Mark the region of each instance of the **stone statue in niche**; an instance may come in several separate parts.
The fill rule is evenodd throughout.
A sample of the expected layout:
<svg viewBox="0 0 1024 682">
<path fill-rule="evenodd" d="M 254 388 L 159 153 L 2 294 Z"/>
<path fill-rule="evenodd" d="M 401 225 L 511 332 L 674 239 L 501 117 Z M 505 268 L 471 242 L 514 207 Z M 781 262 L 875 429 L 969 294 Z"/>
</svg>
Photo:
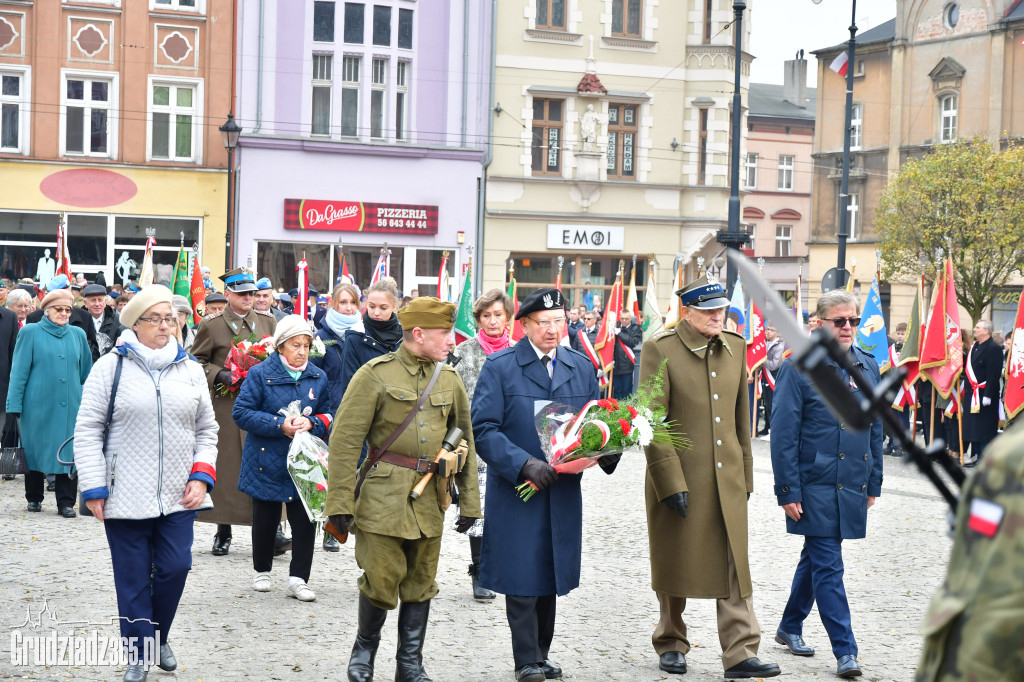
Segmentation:
<svg viewBox="0 0 1024 682">
<path fill-rule="evenodd" d="M 50 257 L 51 252 L 50 249 L 44 249 L 44 255 L 38 260 L 37 271 L 37 281 L 45 286 L 48 282 L 54 278 L 55 274 L 55 263 L 54 259 Z"/>
<path fill-rule="evenodd" d="M 593 104 L 588 104 L 586 110 L 581 117 L 580 122 L 580 137 L 583 143 L 583 152 L 594 152 L 595 148 L 594 144 L 596 139 L 597 129 L 597 116 L 594 112 Z"/>
</svg>

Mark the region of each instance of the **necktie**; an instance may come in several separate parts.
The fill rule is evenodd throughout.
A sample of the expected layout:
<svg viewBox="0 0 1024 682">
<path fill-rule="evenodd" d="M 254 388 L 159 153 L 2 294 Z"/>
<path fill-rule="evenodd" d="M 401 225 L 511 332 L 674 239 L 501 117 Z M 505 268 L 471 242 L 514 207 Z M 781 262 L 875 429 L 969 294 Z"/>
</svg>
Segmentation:
<svg viewBox="0 0 1024 682">
<path fill-rule="evenodd" d="M 551 357 L 546 355 L 541 357 L 542 364 L 544 365 L 545 369 L 549 375 L 549 378 L 552 378 Z"/>
</svg>

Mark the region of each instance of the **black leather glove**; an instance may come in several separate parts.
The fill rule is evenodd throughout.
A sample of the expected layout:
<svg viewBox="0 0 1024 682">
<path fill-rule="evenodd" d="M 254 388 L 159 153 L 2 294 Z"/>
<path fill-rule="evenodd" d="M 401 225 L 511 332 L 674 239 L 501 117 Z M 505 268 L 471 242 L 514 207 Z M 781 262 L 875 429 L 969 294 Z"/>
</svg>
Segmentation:
<svg viewBox="0 0 1024 682">
<path fill-rule="evenodd" d="M 747 500 L 749 501 L 751 494 L 750 492 L 747 492 Z"/>
<path fill-rule="evenodd" d="M 621 452 L 620 454 L 606 455 L 598 458 L 597 463 L 607 475 L 613 473 L 621 457 Z"/>
<path fill-rule="evenodd" d="M 669 496 L 662 501 L 666 506 L 677 513 L 681 518 L 686 518 L 687 514 L 688 498 L 688 492 L 680 492 Z"/>
<path fill-rule="evenodd" d="M 520 473 L 524 479 L 531 480 L 538 490 L 542 490 L 554 483 L 558 478 L 557 471 L 547 463 L 535 457 L 530 457 L 523 466 Z"/>
<path fill-rule="evenodd" d="M 349 533 L 349 525 L 353 519 L 353 515 L 343 514 L 329 516 L 328 518 L 331 524 L 339 534 L 343 535 Z"/>
<path fill-rule="evenodd" d="M 231 387 L 233 384 L 231 370 L 223 369 L 218 372 L 216 376 L 215 383 L 220 384 L 226 387 Z"/>
<path fill-rule="evenodd" d="M 473 525 L 476 520 L 475 518 L 467 517 L 460 515 L 456 521 L 455 528 L 458 533 L 466 533 Z"/>
</svg>

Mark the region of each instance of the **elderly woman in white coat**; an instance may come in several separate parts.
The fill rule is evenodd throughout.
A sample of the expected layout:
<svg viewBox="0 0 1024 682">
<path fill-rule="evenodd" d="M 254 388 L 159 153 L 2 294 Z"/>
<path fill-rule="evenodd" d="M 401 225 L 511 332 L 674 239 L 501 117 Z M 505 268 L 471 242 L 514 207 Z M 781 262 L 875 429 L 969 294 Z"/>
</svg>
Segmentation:
<svg viewBox="0 0 1024 682">
<path fill-rule="evenodd" d="M 193 527 L 197 510 L 213 507 L 208 492 L 216 482 L 217 425 L 202 367 L 179 346 L 175 334 L 177 321 L 170 290 L 161 285 L 149 285 L 134 296 L 121 312 L 120 321 L 126 328 L 117 347 L 98 361 L 86 383 L 75 431 L 75 457 L 83 499 L 96 518 L 104 523 L 110 549 L 123 639 L 136 637 L 128 652 L 130 663 L 123 678 L 127 682 L 146 680 L 148 664 L 155 662 L 162 670 L 175 670 L 177 663 L 169 644 L 169 632 L 192 562 Z M 108 432 L 104 426 L 113 400 L 113 415 Z"/>
</svg>

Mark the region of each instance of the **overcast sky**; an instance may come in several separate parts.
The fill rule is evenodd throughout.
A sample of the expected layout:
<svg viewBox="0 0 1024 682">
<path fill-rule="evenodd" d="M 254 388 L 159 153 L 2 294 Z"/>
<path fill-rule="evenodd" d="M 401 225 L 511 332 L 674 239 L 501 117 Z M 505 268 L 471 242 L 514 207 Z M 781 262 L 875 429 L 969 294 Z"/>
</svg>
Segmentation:
<svg viewBox="0 0 1024 682">
<path fill-rule="evenodd" d="M 804 49 L 808 60 L 808 85 L 815 88 L 817 62 L 811 51 L 842 43 L 848 40 L 852 5 L 852 0 L 824 0 L 816 5 L 810 0 L 753 0 L 747 3 L 752 8 L 744 15 L 744 20 L 752 21 L 751 51 L 755 58 L 752 67 L 751 82 L 781 84 L 783 80 L 783 62 L 794 58 L 797 50 Z M 857 20 L 858 34 L 896 17 L 896 0 L 857 0 Z"/>
</svg>

